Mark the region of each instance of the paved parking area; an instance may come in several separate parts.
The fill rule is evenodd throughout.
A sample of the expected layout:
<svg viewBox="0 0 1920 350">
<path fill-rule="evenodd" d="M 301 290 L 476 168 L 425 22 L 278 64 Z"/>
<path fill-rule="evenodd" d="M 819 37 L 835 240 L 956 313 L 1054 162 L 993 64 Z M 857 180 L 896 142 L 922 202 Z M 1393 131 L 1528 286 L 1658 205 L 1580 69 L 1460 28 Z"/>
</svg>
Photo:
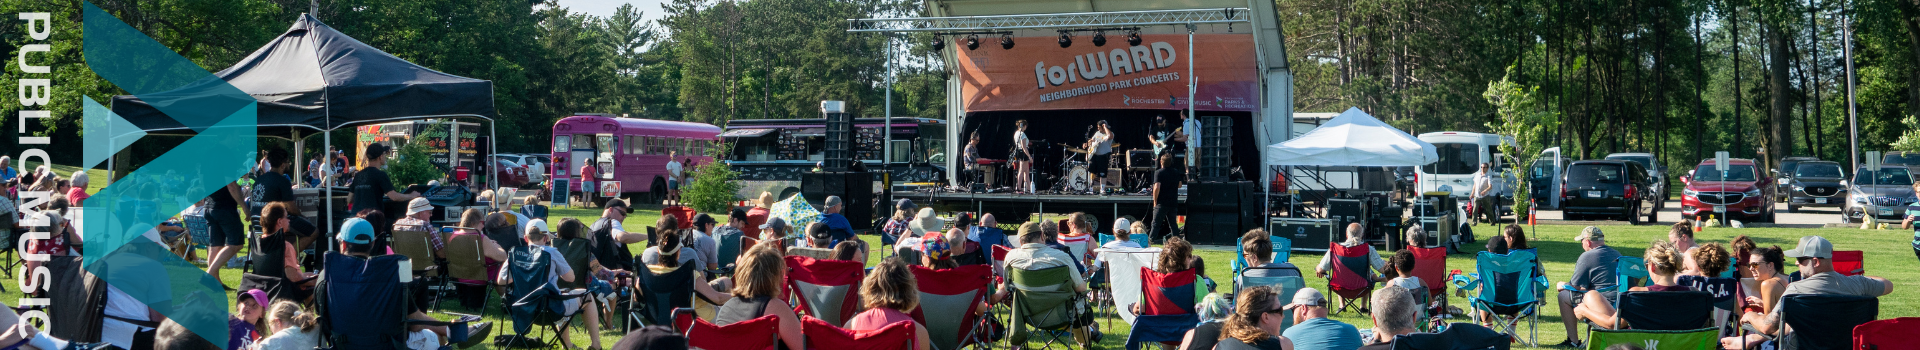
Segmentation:
<svg viewBox="0 0 1920 350">
<path fill-rule="evenodd" d="M 1803 208 L 1795 213 L 1788 213 L 1786 204 L 1776 204 L 1777 222 L 1771 226 L 1782 227 L 1823 227 L 1831 223 L 1843 223 L 1838 208 Z M 1626 221 L 1565 221 L 1559 210 L 1539 210 L 1539 224 L 1588 225 L 1624 225 Z M 1670 225 L 1680 220 L 1679 198 L 1675 196 L 1674 200 L 1669 200 L 1659 213 L 1657 223 L 1642 223 L 1649 224 Z"/>
</svg>

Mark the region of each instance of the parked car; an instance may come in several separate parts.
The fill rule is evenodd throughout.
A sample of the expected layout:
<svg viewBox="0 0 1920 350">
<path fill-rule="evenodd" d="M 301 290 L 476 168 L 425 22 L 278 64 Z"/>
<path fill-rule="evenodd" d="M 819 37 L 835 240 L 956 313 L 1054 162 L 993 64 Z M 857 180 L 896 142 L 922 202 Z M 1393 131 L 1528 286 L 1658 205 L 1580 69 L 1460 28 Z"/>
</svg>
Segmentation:
<svg viewBox="0 0 1920 350">
<path fill-rule="evenodd" d="M 1899 165 L 1885 165 L 1876 171 L 1866 168 L 1857 169 L 1852 180 L 1848 181 L 1848 199 L 1842 210 L 1843 219 L 1850 223 L 1859 223 L 1867 212 L 1874 212 L 1876 217 L 1882 220 L 1900 221 L 1904 213 L 1904 207 L 1913 204 L 1916 200 L 1912 188 L 1913 180 L 1907 167 Z"/>
<path fill-rule="evenodd" d="M 1654 186 L 1645 169 L 1637 162 L 1621 160 L 1588 160 L 1574 162 L 1566 168 L 1561 195 L 1563 210 L 1568 219 L 1580 219 L 1590 215 L 1613 216 L 1637 225 L 1641 222 L 1641 214 L 1646 215 L 1646 221 L 1657 221 L 1658 201 L 1653 190 Z"/>
<path fill-rule="evenodd" d="M 1832 161 L 1802 160 L 1792 166 L 1791 172 L 1783 173 L 1784 177 L 1779 182 L 1787 185 L 1786 194 L 1789 214 L 1796 212 L 1803 207 L 1839 207 L 1843 205 L 1848 192 L 1844 184 L 1845 177 L 1840 164 Z M 1788 168 L 1787 164 L 1781 168 Z"/>
<path fill-rule="evenodd" d="M 1883 154 L 1882 160 L 1882 164 L 1886 166 L 1902 166 L 1907 167 L 1910 173 L 1915 172 L 1920 166 L 1920 152 L 1898 151 L 1889 151 Z"/>
<path fill-rule="evenodd" d="M 1638 163 L 1647 170 L 1649 176 L 1653 182 L 1653 190 L 1658 196 L 1657 200 L 1662 207 L 1665 201 L 1671 198 L 1667 187 L 1666 173 L 1667 167 L 1658 161 L 1656 157 L 1649 153 L 1614 153 L 1605 157 L 1605 159 L 1614 160 L 1626 160 Z"/>
<path fill-rule="evenodd" d="M 516 164 L 508 159 L 494 159 L 497 179 L 500 186 L 511 188 L 519 188 L 531 183 L 529 179 L 528 172 L 525 166 Z"/>
<path fill-rule="evenodd" d="M 1776 191 L 1779 193 L 1789 193 L 1790 189 L 1790 180 L 1795 172 L 1797 165 L 1803 162 L 1818 161 L 1819 159 L 1815 157 L 1790 157 L 1782 158 L 1779 163 L 1777 168 L 1770 172 L 1776 179 L 1777 186 Z M 1790 194 L 1781 196 L 1779 200 L 1784 202 L 1789 201 Z"/>
<path fill-rule="evenodd" d="M 1714 159 L 1706 159 L 1697 165 L 1691 175 L 1682 177 L 1686 186 L 1683 191 L 1682 214 L 1687 219 L 1699 219 L 1705 215 L 1724 216 L 1730 219 L 1752 222 L 1774 222 L 1774 198 L 1776 194 L 1772 179 L 1762 176 L 1752 159 L 1729 159 L 1729 170 L 1724 175 L 1716 170 Z"/>
</svg>

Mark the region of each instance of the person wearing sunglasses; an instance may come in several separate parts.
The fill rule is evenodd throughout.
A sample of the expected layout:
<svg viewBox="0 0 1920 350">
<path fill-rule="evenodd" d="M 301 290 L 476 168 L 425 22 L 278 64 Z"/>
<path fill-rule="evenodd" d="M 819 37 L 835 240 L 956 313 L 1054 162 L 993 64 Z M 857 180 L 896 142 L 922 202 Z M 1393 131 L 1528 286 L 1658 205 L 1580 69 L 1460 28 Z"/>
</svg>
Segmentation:
<svg viewBox="0 0 1920 350">
<path fill-rule="evenodd" d="M 1751 320 L 1763 318 L 1774 308 L 1787 284 L 1784 272 L 1784 256 L 1779 246 L 1754 248 L 1740 268 L 1748 272 L 1758 287 L 1746 293 L 1744 300 L 1743 314 L 1739 321 L 1744 324 Z M 1748 334 L 1744 336 L 1722 338 L 1721 343 L 1723 349 L 1735 349 L 1758 344 L 1770 339 L 1765 334 Z"/>
<path fill-rule="evenodd" d="M 1890 294 L 1894 289 L 1894 285 L 1884 278 L 1872 276 L 1848 276 L 1836 272 L 1833 266 L 1832 244 L 1821 236 L 1806 236 L 1801 238 L 1796 248 L 1782 253 L 1786 257 L 1795 258 L 1798 270 L 1802 276 L 1801 280 L 1789 283 L 1780 296 L 1800 294 L 1849 295 L 1878 297 Z M 1761 333 L 1773 334 L 1777 337 L 1784 336 L 1788 331 L 1783 323 L 1781 307 L 1773 307 L 1762 317 L 1747 318 L 1743 316 L 1743 321 L 1751 324 L 1753 328 Z"/>
<path fill-rule="evenodd" d="M 1259 286 L 1241 290 L 1236 300 L 1234 313 L 1223 324 L 1222 331 L 1224 335 L 1214 348 L 1218 350 L 1291 350 L 1295 348 L 1292 341 L 1281 335 L 1281 327 L 1284 321 L 1292 316 L 1285 304 L 1281 302 L 1279 293 L 1269 286 Z"/>
</svg>

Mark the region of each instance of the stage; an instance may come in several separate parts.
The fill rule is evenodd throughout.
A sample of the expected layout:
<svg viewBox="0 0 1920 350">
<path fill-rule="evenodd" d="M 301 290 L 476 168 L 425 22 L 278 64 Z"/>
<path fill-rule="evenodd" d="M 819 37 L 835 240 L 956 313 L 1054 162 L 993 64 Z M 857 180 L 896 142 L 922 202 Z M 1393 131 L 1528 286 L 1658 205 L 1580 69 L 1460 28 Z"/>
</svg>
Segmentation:
<svg viewBox="0 0 1920 350">
<path fill-rule="evenodd" d="M 1152 198 L 1148 195 L 1132 194 L 1098 195 L 1029 194 L 991 193 L 903 191 L 894 193 L 895 198 L 910 198 L 923 208 L 930 205 L 940 212 L 962 211 L 992 213 L 1003 227 L 1026 222 L 1033 213 L 1044 213 L 1047 220 L 1054 220 L 1074 212 L 1084 212 L 1095 215 L 1099 220 L 1100 231 L 1107 232 L 1115 217 L 1130 216 L 1137 221 L 1151 216 Z M 1186 196 L 1181 195 L 1178 202 L 1185 204 Z"/>
</svg>

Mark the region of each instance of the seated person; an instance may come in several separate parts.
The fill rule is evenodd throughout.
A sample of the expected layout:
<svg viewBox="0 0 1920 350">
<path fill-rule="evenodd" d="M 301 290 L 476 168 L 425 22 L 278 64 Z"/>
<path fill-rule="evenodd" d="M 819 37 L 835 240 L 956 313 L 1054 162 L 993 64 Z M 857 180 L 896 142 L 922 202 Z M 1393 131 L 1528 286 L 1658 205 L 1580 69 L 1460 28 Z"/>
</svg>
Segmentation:
<svg viewBox="0 0 1920 350">
<path fill-rule="evenodd" d="M 342 223 L 337 239 L 339 243 L 339 251 L 344 252 L 350 257 L 364 259 L 370 258 L 373 247 L 374 234 L 373 225 L 363 218 L 350 218 Z M 407 325 L 407 331 L 418 337 L 430 333 L 435 340 L 434 347 L 444 343 L 449 334 L 447 326 L 423 324 Z M 481 322 L 469 326 L 469 337 L 467 342 L 459 345 L 463 347 L 470 347 L 486 339 L 491 330 L 491 322 Z M 440 321 L 427 315 L 425 306 L 409 302 L 407 320 Z M 261 301 L 265 299 L 264 293 L 260 297 Z"/>
<path fill-rule="evenodd" d="M 163 321 L 157 331 L 155 338 L 154 350 L 218 350 L 222 348 L 205 338 L 191 332 L 184 326 L 170 319 Z M 51 348 L 42 347 L 35 345 L 40 350 L 56 350 L 65 348 L 65 344 L 59 344 L 59 346 Z M 8 335 L 14 334 L 14 330 L 9 330 Z"/>
<path fill-rule="evenodd" d="M 1253 229 L 1244 234 L 1240 239 L 1242 253 L 1248 267 L 1257 267 L 1263 269 L 1249 269 L 1241 271 L 1244 277 L 1281 277 L 1292 276 L 1299 277 L 1300 273 L 1296 267 L 1287 261 L 1272 261 L 1274 248 L 1272 242 L 1271 235 L 1263 229 Z"/>
<path fill-rule="evenodd" d="M 1282 335 L 1281 327 L 1288 316 L 1286 305 L 1277 291 L 1267 285 L 1242 289 L 1236 299 L 1236 306 L 1232 316 L 1225 321 L 1221 330 L 1222 336 L 1214 349 L 1221 350 L 1294 350 L 1294 345 L 1291 340 Z"/>
<path fill-rule="evenodd" d="M 1067 266 L 1073 266 L 1079 261 L 1061 247 L 1056 248 L 1047 244 L 1054 241 L 1043 231 L 1042 226 L 1050 226 L 1054 224 L 1029 222 L 1022 225 L 1019 239 L 1021 246 L 1009 252 L 1006 256 L 1005 267 L 1006 271 L 1021 270 L 1032 271 Z M 1074 290 L 1080 293 L 1087 293 L 1090 289 L 1078 268 L 1068 269 Z M 1069 331 L 1078 344 L 1088 344 L 1091 339 L 1087 327 L 1077 327 Z M 993 300 L 1002 300 L 1005 294 L 1015 288 L 1010 277 L 1000 286 L 1001 295 L 996 295 Z M 1014 337 L 1009 337 L 1012 344 L 1023 344 L 1026 340 L 1023 333 L 1016 332 Z M 1082 305 L 1074 305 L 1075 310 L 1091 310 Z"/>
<path fill-rule="evenodd" d="M 730 292 L 731 298 L 718 308 L 712 323 L 723 326 L 772 314 L 778 318 L 780 339 L 787 349 L 805 349 L 802 325 L 792 306 L 785 301 L 774 298 L 780 293 L 787 269 L 785 260 L 775 248 L 782 245 L 770 242 L 764 242 L 745 251 L 738 262 L 733 287 Z"/>
<path fill-rule="evenodd" d="M 549 260 L 548 280 L 534 283 L 556 284 L 562 280 L 571 281 L 575 278 L 572 270 L 559 250 L 549 245 L 554 237 L 553 233 L 547 231 L 544 221 L 535 225 L 529 225 L 522 235 L 529 249 L 539 249 L 544 251 Z M 585 322 L 592 345 L 591 349 L 602 349 L 599 334 L 600 318 L 598 309 L 593 298 L 582 297 L 564 300 L 565 308 L 569 310 L 583 310 L 586 316 Z M 575 348 L 570 339 L 569 334 L 571 322 L 563 322 L 560 328 L 560 339 L 566 348 Z M 511 285 L 513 281 L 510 269 L 503 269 L 496 278 L 499 285 Z M 517 254 L 527 254 L 523 250 L 516 249 Z M 563 294 L 572 290 L 562 290 Z"/>
<path fill-rule="evenodd" d="M 290 282 L 297 283 L 297 289 L 289 290 L 282 296 L 297 300 L 307 300 L 311 295 L 311 290 L 316 282 L 314 273 L 301 272 L 297 255 L 301 251 L 296 249 L 294 244 L 299 238 L 288 230 L 292 209 L 291 202 L 273 202 L 262 209 L 260 221 L 264 234 L 257 241 L 261 246 L 259 255 L 269 260 L 259 262 L 254 270 L 262 275 L 281 278 Z"/>
<path fill-rule="evenodd" d="M 316 315 L 303 309 L 300 304 L 290 301 L 282 300 L 274 303 L 267 314 L 268 323 L 271 334 L 257 344 L 257 350 L 311 350 L 318 347 L 319 333 Z"/>
<path fill-rule="evenodd" d="M 544 220 L 548 218 L 548 213 L 549 209 L 546 205 L 542 205 L 538 195 L 529 195 L 523 198 L 523 204 L 519 211 L 520 214 L 530 218 L 540 219 Z"/>
<path fill-rule="evenodd" d="M 627 271 L 610 269 L 601 264 L 595 256 L 587 254 L 584 268 L 588 273 L 582 274 L 592 279 L 586 283 L 590 297 L 599 302 L 595 305 L 602 307 L 603 324 L 612 324 L 614 293 L 611 282 L 618 275 Z M 550 244 L 558 245 L 562 242 L 587 239 L 588 231 L 587 225 L 576 218 L 562 218 L 556 230 L 559 239 Z M 529 222 L 529 227 L 547 227 L 544 219 L 534 219 Z"/>
<path fill-rule="evenodd" d="M 659 245 L 648 248 L 647 252 L 654 259 L 643 262 L 650 271 L 656 274 L 667 274 L 685 265 L 696 262 L 690 255 L 698 254 L 694 249 L 682 246 L 684 243 L 680 236 L 684 231 L 667 231 L 659 236 L 661 240 Z M 693 285 L 695 293 L 700 299 L 716 303 L 723 303 L 732 297 L 720 291 L 727 289 L 731 282 L 726 278 L 720 278 L 707 283 L 704 277 L 705 271 L 695 268 Z M 647 293 L 647 287 L 636 284 L 634 290 L 640 293 Z M 671 252 L 662 256 L 661 251 Z"/>
<path fill-rule="evenodd" d="M 1372 246 L 1367 244 L 1364 239 L 1364 228 L 1358 223 L 1352 223 L 1346 228 L 1347 239 L 1337 244 L 1346 247 L 1364 247 L 1367 252 L 1367 258 L 1371 267 L 1370 271 L 1361 271 L 1369 281 L 1380 281 L 1379 275 L 1372 270 L 1385 271 L 1386 263 Z M 1330 250 L 1315 268 L 1316 276 L 1326 278 L 1332 270 L 1332 265 L 1335 254 Z"/>
<path fill-rule="evenodd" d="M 1043 221 L 1038 224 L 1038 228 L 1045 238 L 1045 246 L 1058 250 L 1074 258 L 1070 260 L 1076 271 L 1084 275 L 1089 273 L 1089 267 L 1084 264 L 1082 259 L 1074 254 L 1075 252 L 1071 246 L 1065 244 L 1060 241 L 1060 229 L 1056 223 L 1052 221 Z"/>
<path fill-rule="evenodd" d="M 440 230 L 431 223 L 431 219 L 433 207 L 425 197 L 419 197 L 409 201 L 406 211 L 406 215 L 394 222 L 393 231 L 405 231 L 424 232 L 428 238 L 429 248 L 435 256 L 441 256 L 439 252 L 444 248 L 445 241 Z"/>
<path fill-rule="evenodd" d="M 1145 226 L 1132 223 L 1125 218 L 1120 218 L 1115 220 L 1114 224 L 1113 235 L 1115 239 L 1100 246 L 1101 249 L 1135 249 L 1142 248 L 1138 243 L 1131 240 L 1131 233 L 1135 226 Z M 1097 253 L 1095 259 L 1095 264 L 1104 268 L 1107 258 L 1105 253 Z M 1146 234 L 1144 231 L 1140 234 Z"/>
<path fill-rule="evenodd" d="M 1390 260 L 1389 264 L 1396 276 L 1387 282 L 1388 285 L 1398 286 L 1412 290 L 1428 290 L 1427 284 L 1418 277 L 1412 274 L 1416 264 L 1414 257 L 1411 251 L 1404 249 L 1396 252 Z"/>
<path fill-rule="evenodd" d="M 864 262 L 868 260 L 866 251 L 863 246 L 862 241 L 854 240 L 843 241 L 836 245 L 833 251 L 833 260 L 838 260 Z"/>
<path fill-rule="evenodd" d="M 929 240 L 924 243 L 923 254 L 919 254 L 921 258 L 920 265 L 929 269 L 938 270 L 942 270 L 956 268 L 960 266 L 957 261 L 953 259 L 953 255 L 949 245 L 941 240 Z M 984 302 L 977 305 L 974 313 L 983 315 L 992 309 Z"/>
<path fill-rule="evenodd" d="M 252 349 L 255 341 L 259 340 L 261 336 L 256 329 L 262 322 L 265 311 L 265 305 L 269 305 L 269 298 L 265 292 L 257 289 L 251 289 L 238 293 L 235 304 L 236 312 L 228 317 L 229 335 L 226 350 Z"/>
<path fill-rule="evenodd" d="M 796 242 L 797 247 L 789 248 L 786 254 L 790 256 L 804 256 L 819 259 L 828 259 L 832 257 L 832 246 L 833 242 L 832 231 L 826 223 L 816 222 L 808 225 L 806 232 L 806 238 L 800 242 Z"/>
<path fill-rule="evenodd" d="M 897 258 L 888 258 L 875 267 L 862 281 L 859 288 L 861 299 L 865 304 L 866 310 L 851 317 L 846 321 L 845 328 L 853 331 L 875 330 L 900 321 L 913 323 L 915 338 L 915 350 L 927 350 L 930 344 L 927 328 L 913 319 L 908 313 L 919 306 L 916 280 L 907 263 Z M 843 240 L 842 245 L 851 242 Z"/>
<path fill-rule="evenodd" d="M 1163 244 L 1163 250 L 1152 270 L 1162 274 L 1171 274 L 1191 269 L 1196 270 L 1193 300 L 1203 300 L 1209 292 L 1201 280 L 1204 267 L 1203 263 L 1196 265 L 1192 246 L 1180 236 L 1174 235 L 1166 238 Z M 1138 300 L 1129 302 L 1129 306 L 1134 314 L 1142 314 L 1144 311 L 1141 303 L 1145 303 L 1146 295 L 1142 294 Z"/>
<path fill-rule="evenodd" d="M 1291 302 L 1282 308 L 1291 311 L 1294 324 L 1281 333 L 1284 337 L 1294 342 L 1297 350 L 1309 350 L 1353 349 L 1362 346 L 1362 340 L 1355 326 L 1328 318 L 1328 301 L 1321 292 L 1311 287 L 1299 289 L 1292 297 Z"/>
<path fill-rule="evenodd" d="M 1644 287 L 1633 287 L 1628 291 L 1649 291 L 1654 292 L 1677 291 L 1691 291 L 1689 287 L 1678 284 L 1676 277 L 1682 265 L 1681 252 L 1671 243 L 1664 241 L 1656 241 L 1645 252 L 1645 263 L 1652 285 Z M 1580 318 L 1592 322 L 1596 328 L 1614 329 L 1618 326 L 1617 311 L 1609 301 L 1598 292 L 1589 291 L 1583 303 L 1575 308 L 1576 315 Z"/>
<path fill-rule="evenodd" d="M 1742 274 L 1752 277 L 1758 287 L 1751 290 L 1743 290 L 1745 306 L 1737 322 L 1742 325 L 1750 325 L 1766 315 L 1777 306 L 1788 284 L 1786 275 L 1783 270 L 1784 260 L 1783 250 L 1777 246 L 1752 248 L 1747 259 L 1748 263 L 1740 268 L 1749 271 Z M 1746 336 L 1722 338 L 1721 343 L 1724 349 L 1751 348 L 1772 339 L 1768 335 L 1750 331 Z"/>
<path fill-rule="evenodd" d="M 1782 253 L 1785 257 L 1796 259 L 1796 265 L 1803 276 L 1801 280 L 1790 283 L 1781 293 L 1782 298 L 1797 294 L 1820 295 L 1843 295 L 1877 297 L 1889 295 L 1894 289 L 1894 284 L 1885 278 L 1865 275 L 1846 276 L 1834 270 L 1831 243 L 1819 236 L 1806 236 L 1801 238 L 1796 248 Z M 1794 331 L 1784 321 L 1782 314 L 1784 307 L 1775 304 L 1766 314 L 1748 314 L 1742 317 L 1742 321 L 1750 324 L 1757 333 L 1772 335 L 1776 338 L 1783 338 Z"/>
</svg>

